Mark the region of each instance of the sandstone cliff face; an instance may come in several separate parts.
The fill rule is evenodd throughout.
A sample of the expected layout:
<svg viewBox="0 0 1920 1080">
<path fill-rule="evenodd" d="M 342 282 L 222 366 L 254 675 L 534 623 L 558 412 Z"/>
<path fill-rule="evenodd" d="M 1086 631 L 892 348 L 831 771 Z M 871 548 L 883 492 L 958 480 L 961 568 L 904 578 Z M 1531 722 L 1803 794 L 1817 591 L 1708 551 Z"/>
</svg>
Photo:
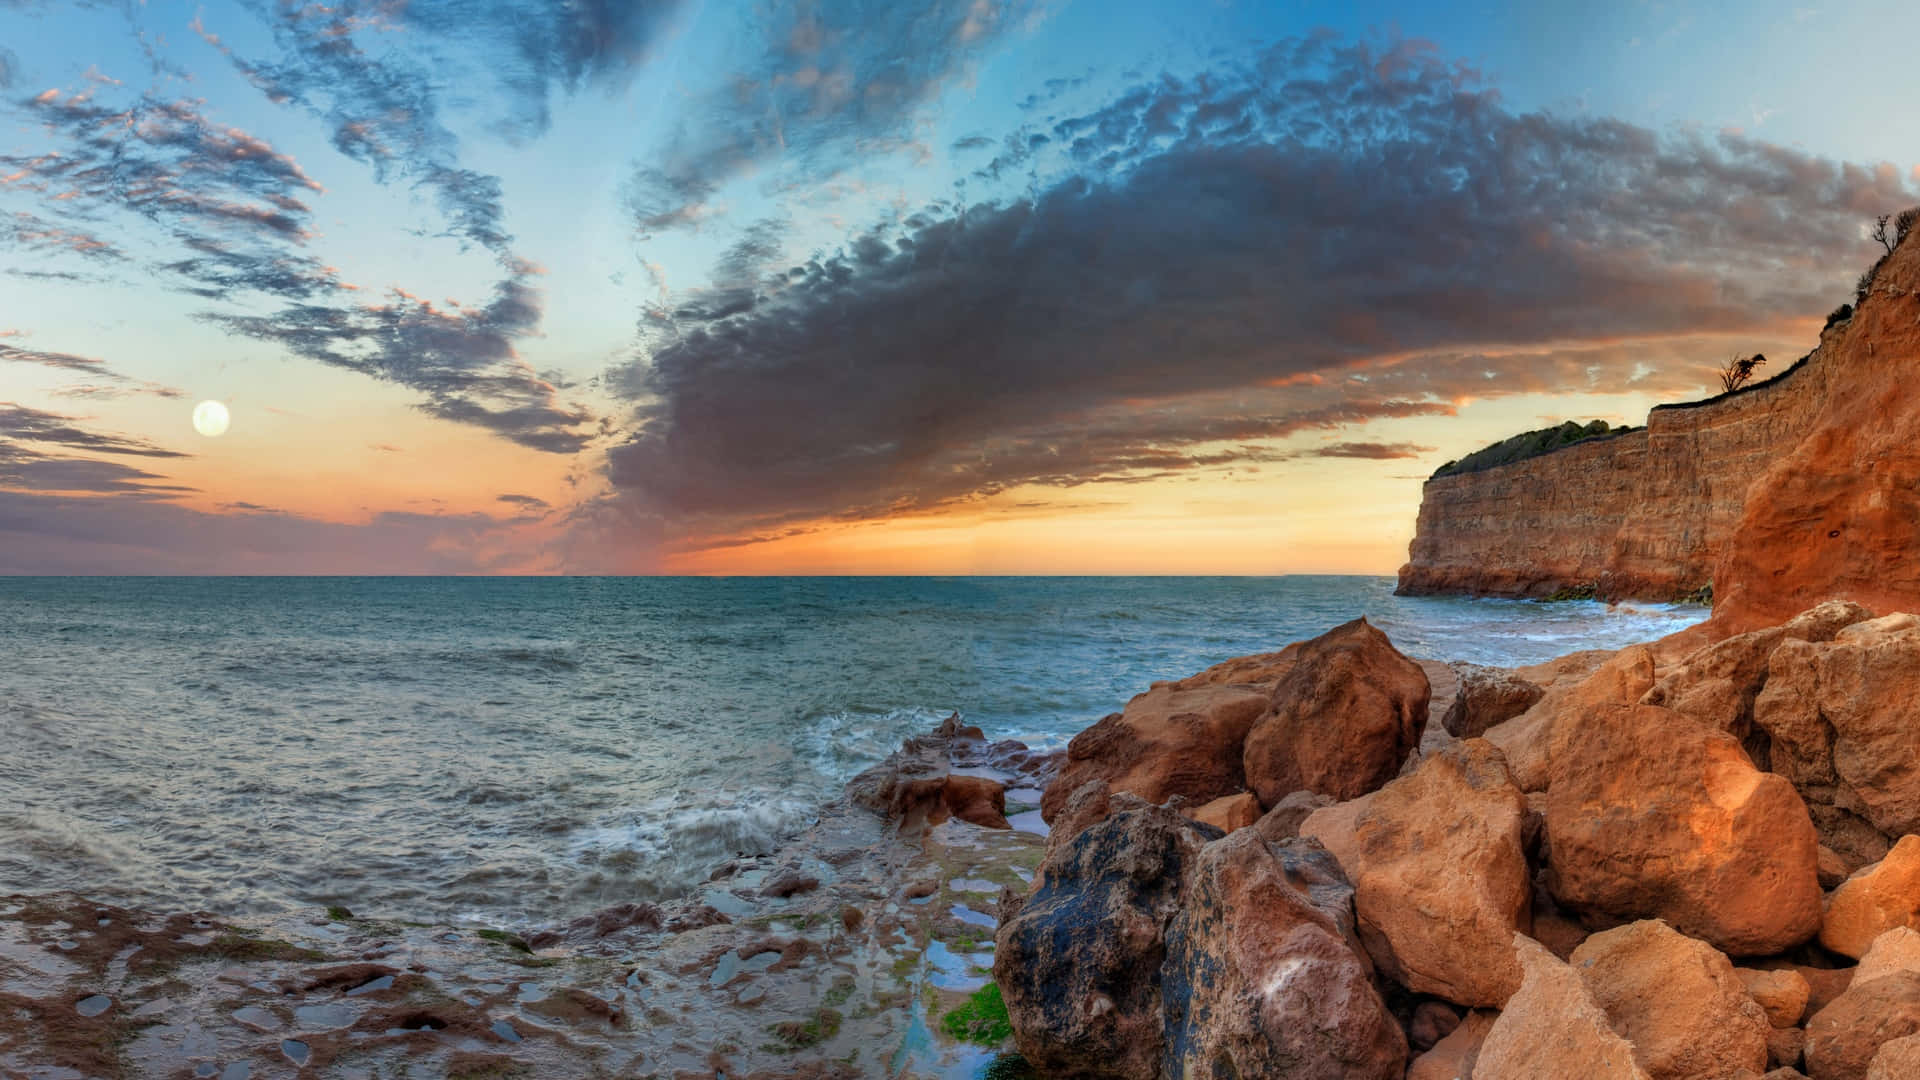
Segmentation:
<svg viewBox="0 0 1920 1080">
<path fill-rule="evenodd" d="M 1412 595 L 1459 593 L 1539 598 L 1563 589 L 1592 585 L 1603 598 L 1675 598 L 1708 584 L 1744 509 L 1748 486 L 1805 434 L 1824 394 L 1832 343 L 1844 325 L 1832 329 L 1811 358 L 1783 377 L 1748 391 L 1698 405 L 1657 407 L 1642 430 L 1590 440 L 1525 461 L 1477 472 L 1436 478 L 1426 484 L 1409 562 L 1400 570 L 1400 593 Z"/>
<path fill-rule="evenodd" d="M 1717 637 L 1769 625 L 1825 600 L 1845 598 L 1881 611 L 1909 607 L 1920 592 L 1920 389 L 1920 241 L 1903 244 L 1880 268 L 1870 293 L 1851 318 L 1826 329 L 1814 354 L 1787 375 L 1742 393 L 1695 405 L 1657 407 L 1644 430 L 1583 442 L 1530 460 L 1428 481 L 1400 592 L 1535 597 L 1590 584 L 1601 598 L 1671 599 L 1712 583 Z"/>
</svg>

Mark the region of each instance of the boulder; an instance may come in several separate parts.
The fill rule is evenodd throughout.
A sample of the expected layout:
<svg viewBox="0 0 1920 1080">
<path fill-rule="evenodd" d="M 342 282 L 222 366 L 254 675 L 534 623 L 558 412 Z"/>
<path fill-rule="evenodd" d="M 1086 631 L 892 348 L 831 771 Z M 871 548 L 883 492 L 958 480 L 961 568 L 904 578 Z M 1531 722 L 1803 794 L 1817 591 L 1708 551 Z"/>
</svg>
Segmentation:
<svg viewBox="0 0 1920 1080">
<path fill-rule="evenodd" d="M 1920 1032 L 1920 973 L 1902 971 L 1853 985 L 1808 1021 L 1805 1052 L 1806 1070 L 1813 1080 L 1863 1080 L 1873 1059 L 1882 1044 Z"/>
<path fill-rule="evenodd" d="M 1771 654 L 1766 684 L 1754 703 L 1754 724 L 1769 738 L 1770 767 L 1791 780 L 1806 799 L 1824 843 L 1853 867 L 1879 859 L 1892 839 L 1920 831 L 1920 627 L 1905 615 L 1860 622 L 1842 629 L 1829 642 L 1785 641 Z"/>
<path fill-rule="evenodd" d="M 1489 729 L 1484 736 L 1504 752 L 1516 783 L 1526 792 L 1545 791 L 1551 777 L 1551 756 L 1562 725 L 1577 726 L 1585 714 L 1600 705 L 1637 702 L 1655 683 L 1654 653 L 1645 646 L 1633 646 L 1614 654 L 1584 677 L 1570 678 L 1549 688 L 1539 701 L 1518 717 Z"/>
<path fill-rule="evenodd" d="M 1165 1052 L 1161 986 L 1166 930 L 1180 907 L 1180 885 L 1203 845 L 1219 833 L 1163 808 L 1146 806 L 1120 810 L 1090 826 L 1044 858 L 1032 893 L 997 931 L 993 975 L 1003 994 L 1018 1051 L 1046 1075 L 1157 1080 Z"/>
<path fill-rule="evenodd" d="M 1891 1040 L 1882 1044 L 1871 1059 L 1866 1075 L 1866 1080 L 1912 1080 L 1920 1075 L 1920 1033 Z"/>
<path fill-rule="evenodd" d="M 1296 791 L 1284 797 L 1261 817 L 1255 826 L 1264 838 L 1273 843 L 1299 835 L 1299 828 L 1311 814 L 1322 808 L 1335 805 L 1336 801 L 1330 797 L 1314 791 Z"/>
<path fill-rule="evenodd" d="M 1521 839 L 1526 800 L 1511 782 L 1500 752 L 1484 740 L 1470 739 L 1423 761 L 1417 771 L 1368 795 L 1315 812 L 1301 825 L 1301 836 L 1319 840 L 1339 861 L 1354 886 L 1360 936 L 1378 969 L 1408 989 L 1471 1007 L 1498 1007 L 1519 987 L 1521 972 L 1512 945 L 1514 933 L 1528 931 L 1531 884 Z"/>
<path fill-rule="evenodd" d="M 1771 1067 L 1795 1069 L 1803 1062 L 1807 1035 L 1804 1029 L 1798 1027 L 1770 1028 L 1768 1035 L 1768 1062 Z"/>
<path fill-rule="evenodd" d="M 1320 846 L 1302 838 L 1271 846 L 1255 830 L 1243 830 L 1200 851 L 1187 886 L 1183 906 L 1169 929 L 1161 981 L 1165 1012 L 1164 1077 L 1317 1076 L 1402 1080 L 1408 1049 L 1403 1032 L 1374 987 L 1367 964 L 1350 943 L 1341 926 L 1350 893 L 1338 867 Z"/>
<path fill-rule="evenodd" d="M 1820 942 L 1832 951 L 1860 958 L 1881 934 L 1895 927 L 1920 929 L 1920 835 L 1904 835 L 1881 861 L 1861 869 L 1832 892 L 1820 931 Z"/>
<path fill-rule="evenodd" d="M 1417 1051 L 1425 1052 L 1460 1025 L 1461 1015 L 1450 1005 L 1445 1002 L 1436 1000 L 1425 1000 L 1417 1005 L 1406 1025 L 1408 1042 Z"/>
<path fill-rule="evenodd" d="M 1092 779 L 1086 781 L 1059 801 L 1047 833 L 1046 853 L 1049 857 L 1058 849 L 1070 844 L 1085 829 L 1107 818 L 1113 811 L 1113 797 L 1106 780 Z"/>
<path fill-rule="evenodd" d="M 1420 666 L 1397 651 L 1384 634 L 1359 618 L 1299 645 L 1294 664 L 1273 688 L 1270 707 L 1252 726 L 1244 741 L 1245 784 L 1270 808 L 1288 794 L 1305 788 L 1344 801 L 1368 793 L 1394 777 L 1420 740 L 1427 720 L 1430 684 Z"/>
<path fill-rule="evenodd" d="M 1561 907 L 1589 915 L 1619 919 L 1657 918 L 1734 956 L 1767 955 L 1804 942 L 1820 928 L 1822 898 L 1817 879 L 1815 834 L 1805 806 L 1786 779 L 1754 769 L 1736 739 L 1656 706 L 1602 705 L 1556 730 L 1547 800 L 1548 888 Z"/>
<path fill-rule="evenodd" d="M 1801 973 L 1789 968 L 1770 970 L 1747 968 L 1736 968 L 1735 973 L 1740 979 L 1748 994 L 1767 1016 L 1770 1024 L 1777 1029 L 1797 1026 L 1805 1015 L 1810 993 L 1809 983 Z"/>
<path fill-rule="evenodd" d="M 1920 934 L 1906 927 L 1895 927 L 1880 934 L 1866 951 L 1855 968 L 1852 982 L 1856 984 L 1902 971 L 1920 972 Z"/>
<path fill-rule="evenodd" d="M 1108 716 L 1074 736 L 1067 746 L 1067 759 L 1058 779 L 1046 790 L 1041 806 L 1043 819 L 1051 823 L 1069 794 L 1091 780 L 1104 780 L 1113 792 L 1128 792 L 1156 805 L 1178 795 L 1201 804 L 1247 788 L 1241 749 L 1250 728 L 1268 710 L 1271 685 L 1200 682 L 1208 672 L 1177 682 L 1158 683 L 1129 701 L 1123 712 Z"/>
<path fill-rule="evenodd" d="M 1473 1065 L 1472 1080 L 1538 1080 L 1545 1077 L 1580 1077 L 1584 1080 L 1648 1080 L 1647 1074 L 1636 1062 L 1631 1044 L 1614 1031 L 1607 1017 L 1573 969 L 1524 936 L 1516 935 L 1514 944 L 1523 973 L 1522 983 L 1490 1028 Z"/>
<path fill-rule="evenodd" d="M 1405 1080 L 1461 1080 L 1474 1075 L 1474 1068 L 1482 1046 L 1498 1014 L 1483 1010 L 1474 1010 L 1467 1015 L 1458 1027 L 1437 1042 L 1431 1049 L 1415 1058 L 1409 1065 Z"/>
<path fill-rule="evenodd" d="M 1259 802 L 1251 793 L 1242 792 L 1216 799 L 1191 811 L 1188 815 L 1195 820 L 1219 829 L 1228 834 L 1253 824 L 1261 818 L 1262 812 Z"/>
<path fill-rule="evenodd" d="M 1509 670 L 1466 663 L 1450 664 L 1458 684 L 1454 698 L 1442 716 L 1442 726 L 1448 734 L 1461 739 L 1478 737 L 1490 728 L 1525 712 L 1545 694 L 1544 689 Z"/>
<path fill-rule="evenodd" d="M 1646 920 L 1593 935 L 1574 951 L 1571 963 L 1616 1032 L 1633 1044 L 1637 1060 L 1655 1080 L 1726 1078 L 1743 1068 L 1760 1073 L 1768 1067 L 1768 1015 L 1752 1000 L 1729 959 L 1705 943 L 1678 933 L 1662 921 Z"/>
</svg>

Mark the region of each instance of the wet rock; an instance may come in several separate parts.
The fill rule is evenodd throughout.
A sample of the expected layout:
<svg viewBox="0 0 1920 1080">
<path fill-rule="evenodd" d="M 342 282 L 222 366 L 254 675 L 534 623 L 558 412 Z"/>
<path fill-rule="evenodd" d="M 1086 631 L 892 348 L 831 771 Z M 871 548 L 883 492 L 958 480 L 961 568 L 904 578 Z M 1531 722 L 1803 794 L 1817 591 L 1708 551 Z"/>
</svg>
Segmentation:
<svg viewBox="0 0 1920 1080">
<path fill-rule="evenodd" d="M 1545 1077 L 1580 1077 L 1584 1080 L 1649 1080 L 1635 1060 L 1632 1045 L 1617 1034 L 1577 973 L 1530 939 L 1516 934 L 1515 947 L 1523 974 L 1522 983 L 1490 1028 L 1473 1067 L 1473 1080 L 1538 1080 Z"/>
<path fill-rule="evenodd" d="M 1812 1017 L 1807 1026 L 1805 1057 L 1808 1074 L 1815 1080 L 1863 1080 L 1874 1057 L 1884 1043 L 1920 1032 L 1920 973 L 1902 971 L 1853 985 Z"/>
<path fill-rule="evenodd" d="M 1019 1052 L 1044 1075 L 1157 1079 L 1166 1048 L 1161 993 L 1161 967 L 1166 955 L 1165 931 L 1180 907 L 1180 884 L 1201 848 L 1216 832 L 1159 806 L 1124 810 L 1094 824 L 1046 857 L 1031 895 L 997 933 L 994 978 L 1002 990 Z"/>
<path fill-rule="evenodd" d="M 1260 804 L 1251 793 L 1243 792 L 1233 795 L 1223 796 L 1195 809 L 1188 815 L 1195 820 L 1212 826 L 1230 834 L 1238 829 L 1252 825 L 1262 816 Z"/>
<path fill-rule="evenodd" d="M 1770 739 L 1771 767 L 1794 782 L 1811 808 L 1823 842 L 1852 867 L 1879 859 L 1892 839 L 1920 831 L 1920 742 L 1912 737 L 1920 691 L 1920 630 L 1909 616 L 1891 616 L 1847 626 L 1829 642 L 1784 641 L 1770 658 L 1766 685 L 1754 702 L 1754 722 Z"/>
<path fill-rule="evenodd" d="M 1397 775 L 1409 754 L 1418 746 L 1427 721 L 1430 684 L 1420 666 L 1397 651 L 1384 634 L 1359 618 L 1299 645 L 1294 665 L 1273 688 L 1270 708 L 1245 735 L 1244 760 L 1246 784 L 1269 808 L 1293 791 L 1313 790 L 1345 801 L 1373 791 Z"/>
<path fill-rule="evenodd" d="M 1866 1080 L 1912 1080 L 1920 1075 L 1920 1035 L 1908 1035 L 1882 1044 L 1871 1059 L 1866 1075 Z"/>
<path fill-rule="evenodd" d="M 1659 920 L 1646 920 L 1593 935 L 1573 952 L 1571 964 L 1616 1032 L 1633 1044 L 1637 1061 L 1656 1080 L 1729 1077 L 1744 1067 L 1758 1073 L 1767 1069 L 1770 1024 L 1764 1010 L 1752 1000 L 1729 959 L 1705 943 L 1680 934 Z"/>
<path fill-rule="evenodd" d="M 766 879 L 760 890 L 760 896 L 783 899 L 815 890 L 821 885 L 818 877 L 804 872 L 797 865 L 787 865 L 778 869 Z"/>
<path fill-rule="evenodd" d="M 1012 741 L 987 744 L 980 728 L 964 725 L 955 713 L 929 734 L 910 738 L 882 763 L 856 776 L 847 786 L 847 797 L 856 804 L 880 812 L 906 829 L 917 829 L 954 818 L 990 828 L 1010 829 L 1005 817 L 1005 783 L 988 777 L 955 770 L 989 767 L 995 760 L 1005 762 L 1037 783 L 1053 770 L 1052 758 L 1032 755 L 1023 745 Z"/>
<path fill-rule="evenodd" d="M 1516 718 L 1488 729 L 1483 736 L 1503 751 L 1516 784 L 1525 792 L 1545 791 L 1550 781 L 1552 757 L 1561 726 L 1581 724 L 1583 717 L 1596 706 L 1636 702 L 1654 685 L 1655 665 L 1652 651 L 1644 646 L 1632 646 L 1612 655 L 1588 674 L 1570 677 L 1549 687 L 1541 700 Z"/>
<path fill-rule="evenodd" d="M 1803 802 L 1784 778 L 1755 770 L 1736 739 L 1655 706 L 1602 705 L 1557 729 L 1547 800 L 1548 886 L 1561 908 L 1619 919 L 1657 918 L 1734 956 L 1770 955 L 1807 940 L 1818 930 L 1821 918 L 1814 831 Z"/>
<path fill-rule="evenodd" d="M 1458 1027 L 1437 1042 L 1431 1049 L 1415 1058 L 1409 1065 L 1405 1080 L 1463 1080 L 1474 1075 L 1475 1066 L 1483 1044 L 1498 1014 L 1483 1010 L 1474 1010 L 1468 1014 Z"/>
<path fill-rule="evenodd" d="M 1485 740 L 1469 739 L 1423 761 L 1414 773 L 1360 798 L 1315 812 L 1301 827 L 1301 835 L 1321 841 L 1332 852 L 1353 883 L 1361 939 L 1379 970 L 1410 990 L 1473 1007 L 1502 1005 L 1518 987 L 1522 976 L 1512 943 L 1515 932 L 1528 930 L 1531 882 L 1521 840 L 1526 801 L 1511 781 L 1500 752 Z"/>
<path fill-rule="evenodd" d="M 1180 910 L 1169 929 L 1163 972 L 1166 1054 L 1163 1075 L 1172 1077 L 1335 1076 L 1366 1080 L 1401 1080 L 1407 1057 L 1406 1039 L 1371 982 L 1369 969 L 1341 928 L 1349 892 L 1335 862 L 1319 846 L 1301 838 L 1273 846 L 1249 829 L 1200 850 Z"/>
<path fill-rule="evenodd" d="M 1458 679 L 1458 691 L 1442 718 L 1442 726 L 1447 733 L 1461 739 L 1478 737 L 1490 728 L 1519 715 L 1538 702 L 1545 693 L 1543 688 L 1506 669 L 1463 663 L 1449 665 Z"/>
<path fill-rule="evenodd" d="M 1884 859 L 1861 869 L 1832 892 L 1820 931 L 1821 944 L 1832 950 L 1852 957 L 1862 957 L 1875 940 L 1887 930 L 1897 927 L 1920 930 L 1920 836 L 1907 835 L 1894 845 Z"/>
<path fill-rule="evenodd" d="M 1809 983 L 1801 973 L 1791 969 L 1763 970 L 1748 968 L 1736 968 L 1735 973 L 1740 979 L 1750 997 L 1762 1008 L 1774 1028 L 1787 1028 L 1797 1026 L 1805 1015 L 1810 993 Z"/>
</svg>

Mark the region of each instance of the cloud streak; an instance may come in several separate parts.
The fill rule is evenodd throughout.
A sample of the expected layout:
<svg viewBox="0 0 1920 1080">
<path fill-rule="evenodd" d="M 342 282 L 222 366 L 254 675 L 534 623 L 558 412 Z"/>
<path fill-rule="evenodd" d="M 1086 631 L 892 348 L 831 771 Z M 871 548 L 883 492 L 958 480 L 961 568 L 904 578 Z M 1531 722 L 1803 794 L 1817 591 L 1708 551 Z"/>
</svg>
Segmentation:
<svg viewBox="0 0 1920 1080">
<path fill-rule="evenodd" d="M 1831 306 L 1862 246 L 1857 225 L 1866 212 L 1912 201 L 1912 189 L 1895 169 L 1846 165 L 1737 136 L 1663 136 L 1616 120 L 1510 112 L 1468 72 L 1413 43 L 1376 49 L 1321 37 L 1280 45 L 1242 66 L 1193 79 L 1159 77 L 1044 131 L 1052 175 L 1026 198 L 936 204 L 750 284 L 692 296 L 656 313 L 645 359 L 615 371 L 608 384 L 636 402 L 636 430 L 608 461 L 625 520 L 724 536 L 812 518 L 881 516 L 993 494 L 1013 486 L 1125 482 L 1267 459 L 1270 442 L 1339 414 L 1329 427 L 1452 408 L 1452 401 L 1521 391 L 1552 371 L 1559 391 L 1650 386 L 1612 343 L 1686 335 L 1771 333 Z M 1566 372 L 1567 353 L 1597 362 Z"/>
</svg>

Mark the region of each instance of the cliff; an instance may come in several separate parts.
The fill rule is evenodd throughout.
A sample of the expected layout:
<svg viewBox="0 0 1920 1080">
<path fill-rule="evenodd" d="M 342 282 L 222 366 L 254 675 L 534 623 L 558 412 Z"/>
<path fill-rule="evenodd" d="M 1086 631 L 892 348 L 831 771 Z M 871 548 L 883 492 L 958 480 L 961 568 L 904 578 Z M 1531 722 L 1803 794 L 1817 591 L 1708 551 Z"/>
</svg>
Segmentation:
<svg viewBox="0 0 1920 1080">
<path fill-rule="evenodd" d="M 1914 606 L 1920 589 L 1920 426 L 1920 242 L 1905 244 L 1880 266 L 1870 294 L 1850 319 L 1828 326 L 1814 352 L 1785 374 L 1740 392 L 1698 403 L 1656 407 L 1643 429 L 1586 440 L 1524 461 L 1427 481 L 1408 563 L 1400 570 L 1400 593 L 1541 597 L 1590 586 L 1600 598 L 1674 599 L 1712 584 L 1718 623 L 1730 627 L 1777 621 L 1827 598 L 1853 599 L 1881 610 Z"/>
</svg>

